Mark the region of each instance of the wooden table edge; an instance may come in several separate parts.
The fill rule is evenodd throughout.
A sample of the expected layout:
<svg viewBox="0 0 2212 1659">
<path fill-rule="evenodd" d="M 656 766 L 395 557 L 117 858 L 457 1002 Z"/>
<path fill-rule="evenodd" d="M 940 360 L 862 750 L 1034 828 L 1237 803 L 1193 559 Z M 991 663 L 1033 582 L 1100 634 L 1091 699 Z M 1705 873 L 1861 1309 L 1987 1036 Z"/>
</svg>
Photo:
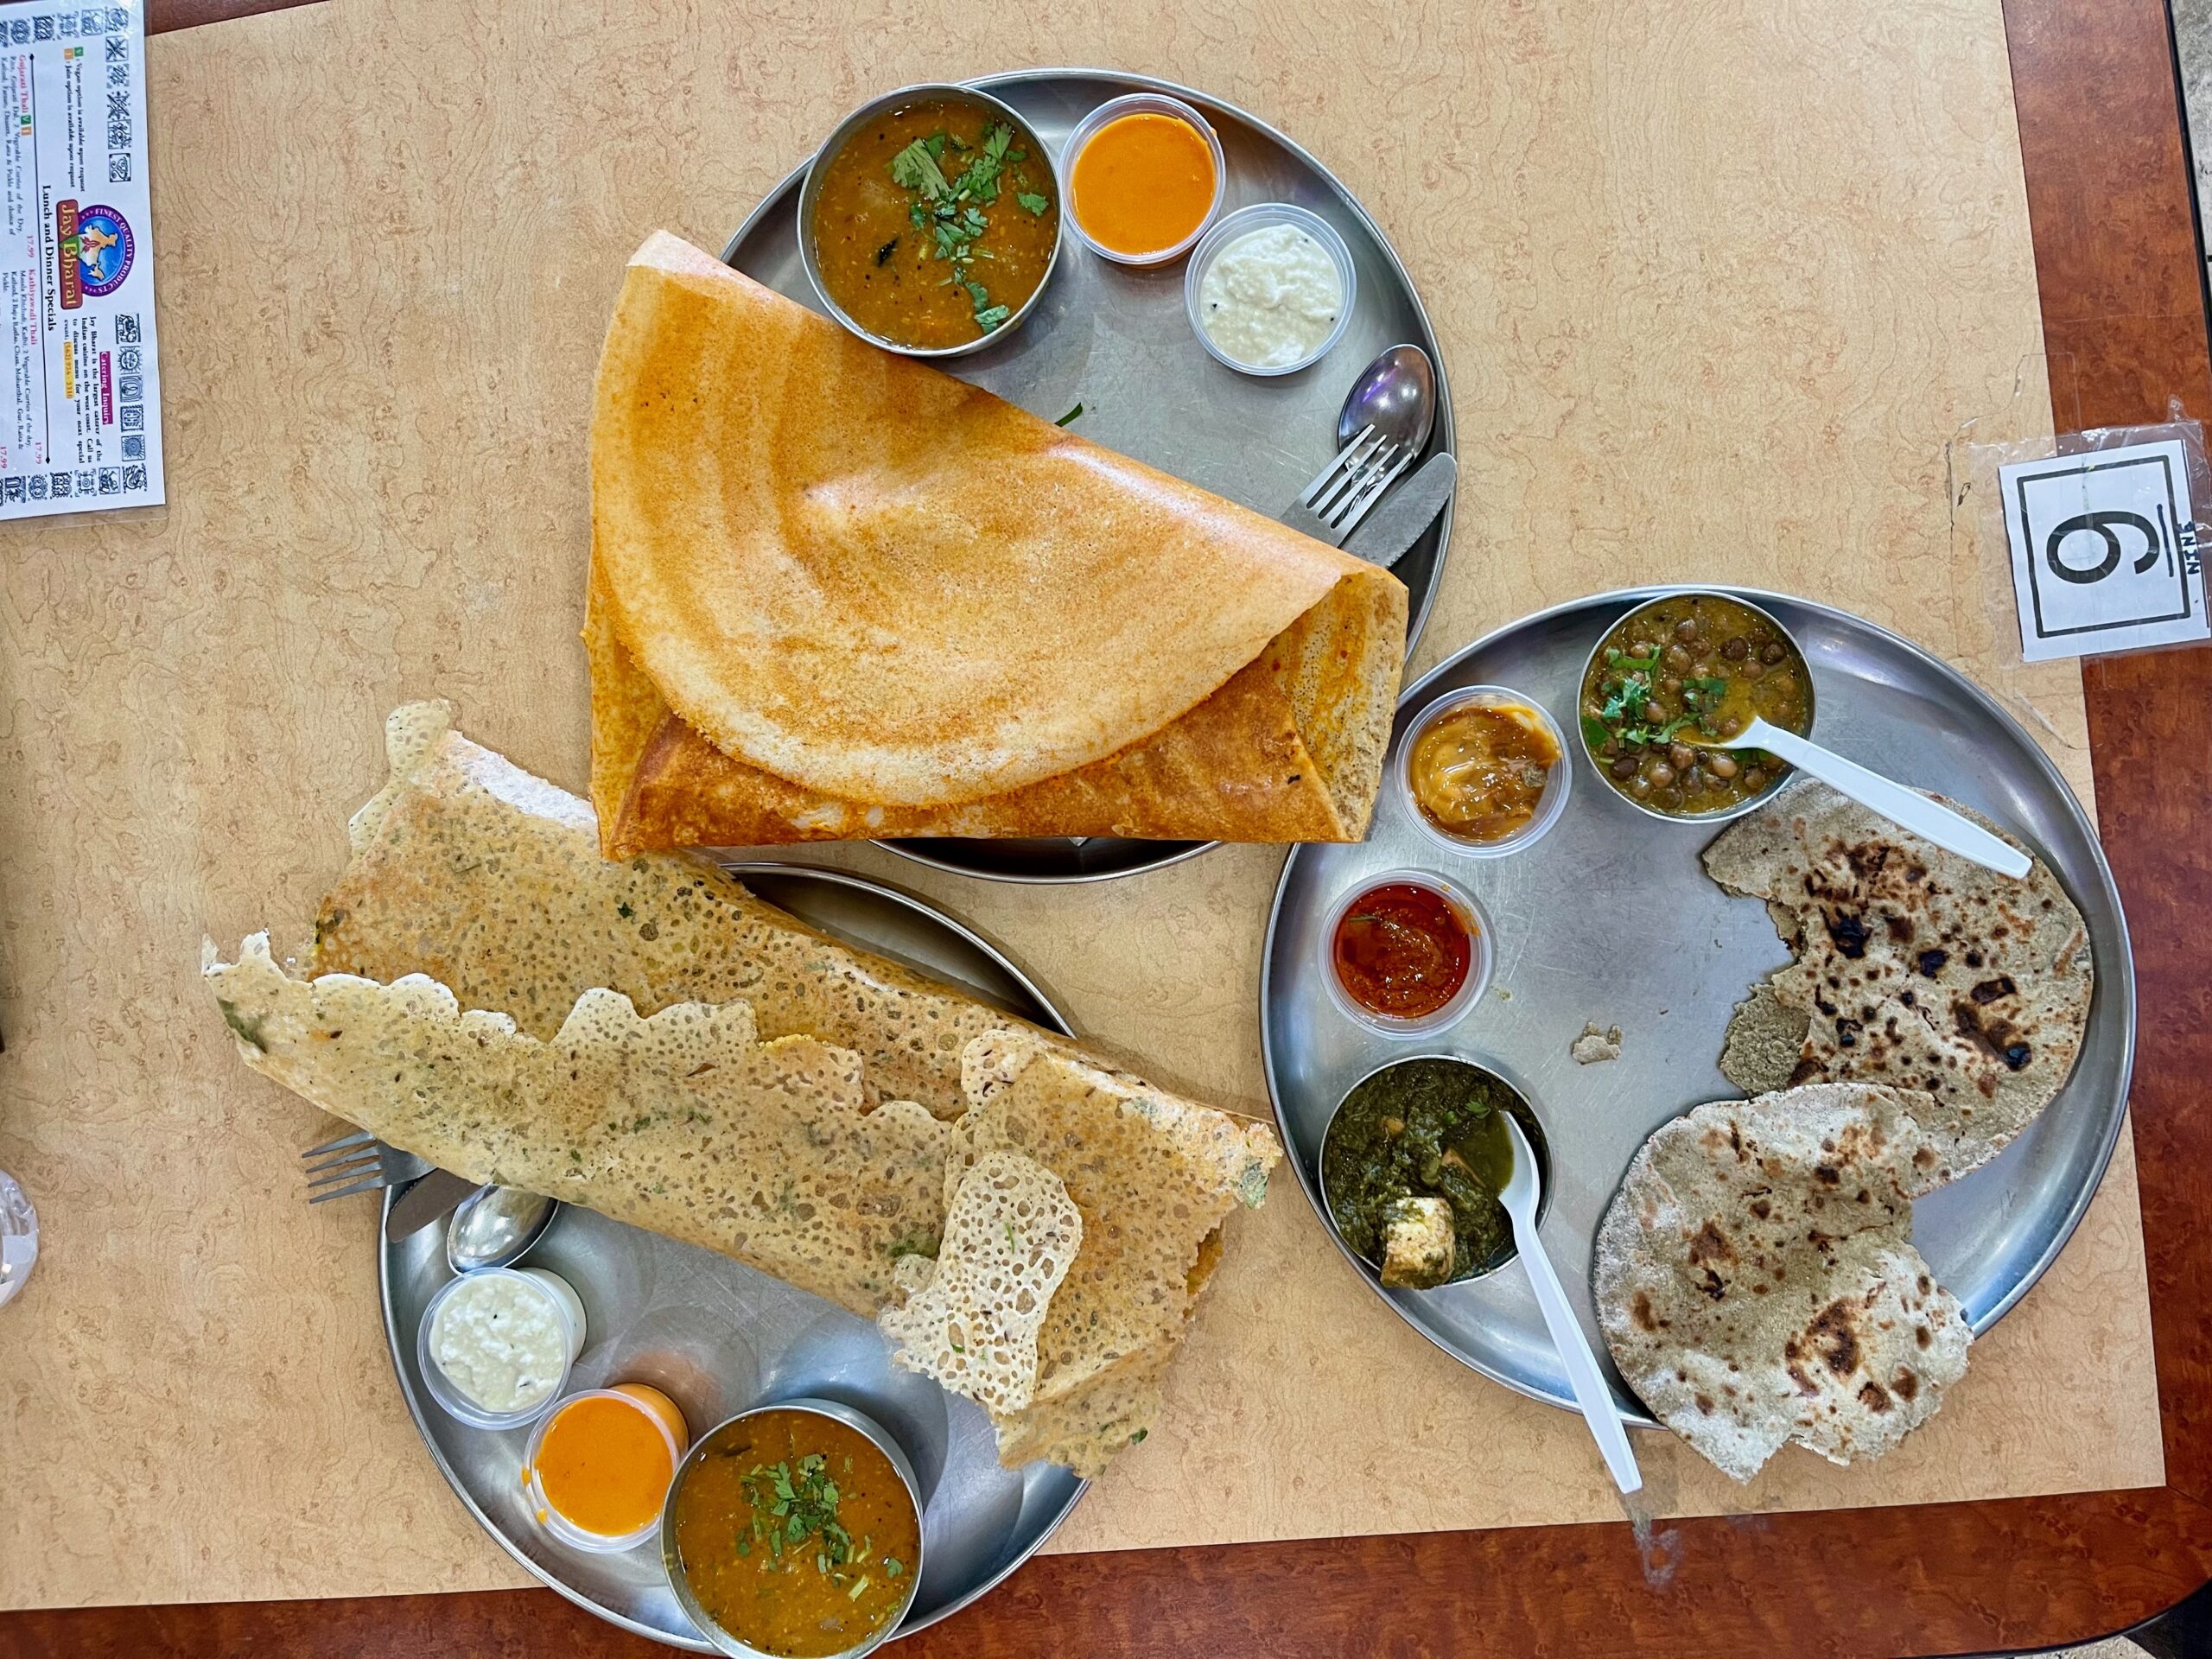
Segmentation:
<svg viewBox="0 0 2212 1659">
<path fill-rule="evenodd" d="M 2162 1487 L 1953 1504 L 1690 1520 L 1666 1524 L 1657 1561 L 1642 1560 L 1624 1525 L 1560 1526 L 1039 1557 L 982 1604 L 900 1645 L 909 1656 L 1152 1655 L 1436 1655 L 1476 1650 L 1538 1655 L 1975 1653 L 2086 1640 L 2133 1627 L 2212 1579 L 2212 1249 L 2200 1229 L 2212 1163 L 2212 1115 L 2192 1115 L 2195 1080 L 2212 1075 L 2212 1001 L 2196 963 L 2190 918 L 2212 913 L 2212 857 L 2195 840 L 2196 809 L 2212 797 L 2212 650 L 2093 661 L 2083 669 L 2101 821 L 2133 931 L 2142 1024 L 2133 1102 L 2168 1484 Z M 2142 423 L 2212 411 L 2212 369 L 2187 151 L 2167 15 L 2159 0 L 2003 0 L 2055 411 L 2062 426 Z M 379 1656 L 561 1650 L 590 1656 L 665 1654 L 541 1589 L 429 1596 L 46 1611 L 0 1615 L 0 1656 L 317 1651 Z M 279 9 L 302 0 L 149 0 L 152 33 Z"/>
</svg>

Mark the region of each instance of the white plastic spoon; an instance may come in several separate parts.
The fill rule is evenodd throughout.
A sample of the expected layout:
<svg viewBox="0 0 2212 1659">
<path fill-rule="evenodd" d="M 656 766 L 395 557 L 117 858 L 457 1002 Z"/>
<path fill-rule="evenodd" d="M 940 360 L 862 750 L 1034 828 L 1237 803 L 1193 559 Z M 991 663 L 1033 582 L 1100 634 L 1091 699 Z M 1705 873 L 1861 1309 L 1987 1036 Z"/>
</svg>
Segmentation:
<svg viewBox="0 0 2212 1659">
<path fill-rule="evenodd" d="M 1756 748 L 1770 753 L 1932 843 L 2013 879 L 2025 878 L 2031 866 L 2028 855 L 1953 810 L 1804 738 L 1754 716 L 1746 727 L 1726 739 L 1691 738 L 1693 747 L 1734 750 Z"/>
<path fill-rule="evenodd" d="M 1510 1113 L 1502 1113 L 1515 1152 L 1512 1173 L 1498 1198 L 1511 1220 L 1519 1259 L 1527 1271 L 1544 1319 L 1567 1374 L 1578 1405 L 1590 1427 L 1613 1480 L 1624 1496 L 1640 1491 L 1643 1482 L 1610 1387 L 1539 1238 L 1536 1223 L 1541 1188 L 1536 1160 L 1526 1135 Z"/>
</svg>

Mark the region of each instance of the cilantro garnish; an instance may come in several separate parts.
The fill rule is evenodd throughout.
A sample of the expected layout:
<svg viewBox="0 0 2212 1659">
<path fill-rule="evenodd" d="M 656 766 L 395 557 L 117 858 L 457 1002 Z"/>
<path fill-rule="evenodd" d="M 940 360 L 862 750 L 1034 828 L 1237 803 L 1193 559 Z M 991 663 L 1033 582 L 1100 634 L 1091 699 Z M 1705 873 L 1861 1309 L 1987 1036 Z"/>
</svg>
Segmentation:
<svg viewBox="0 0 2212 1659">
<path fill-rule="evenodd" d="M 838 1519 L 839 1490 L 826 1471 L 826 1459 L 817 1452 L 801 1457 L 796 1466 L 788 1462 L 753 1466 L 741 1481 L 753 1505 L 752 1536 L 765 1535 L 772 1554 L 780 1559 L 787 1545 L 796 1548 L 814 1539 L 817 1570 L 842 1583 L 840 1569 L 855 1555 L 852 1538 Z M 749 1542 L 741 1536 L 738 1547 L 740 1554 L 749 1554 Z"/>
<path fill-rule="evenodd" d="M 1607 695 L 1602 711 L 1602 717 L 1608 721 L 1617 720 L 1633 720 L 1641 715 L 1650 698 L 1652 689 L 1649 680 L 1634 675 L 1612 683 L 1612 689 Z"/>
<path fill-rule="evenodd" d="M 985 286 L 973 276 L 973 263 L 996 258 L 991 250 L 975 245 L 991 226 L 984 209 L 999 200 L 1001 175 L 1009 162 L 1025 159 L 1028 152 L 1014 147 L 1014 129 L 1008 124 L 995 121 L 986 128 L 979 148 L 944 131 L 912 141 L 888 163 L 892 181 L 917 195 L 908 205 L 908 218 L 916 229 L 930 233 L 921 257 L 949 264 L 952 274 L 937 285 L 962 287 L 973 307 L 976 324 L 986 334 L 1011 319 L 1012 307 L 994 303 Z M 1039 217 L 1051 205 L 1048 198 L 1026 192 L 1017 199 L 1026 210 Z M 938 162 L 950 152 L 967 156 L 965 167 L 950 178 Z M 877 264 L 887 264 L 896 247 L 896 238 L 877 251 Z"/>
<path fill-rule="evenodd" d="M 917 139 L 900 150 L 889 163 L 891 179 L 900 187 L 918 191 L 925 201 L 934 201 L 946 195 L 951 188 L 940 168 L 927 141 Z"/>
</svg>

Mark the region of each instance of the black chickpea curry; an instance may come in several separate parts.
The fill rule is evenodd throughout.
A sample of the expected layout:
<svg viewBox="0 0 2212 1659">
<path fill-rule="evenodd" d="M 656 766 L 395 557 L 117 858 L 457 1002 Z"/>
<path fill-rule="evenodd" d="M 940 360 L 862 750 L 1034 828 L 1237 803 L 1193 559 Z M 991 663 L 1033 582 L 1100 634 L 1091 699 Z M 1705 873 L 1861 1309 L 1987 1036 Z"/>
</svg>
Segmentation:
<svg viewBox="0 0 2212 1659">
<path fill-rule="evenodd" d="M 1698 817 L 1727 810 L 1762 795 L 1789 769 L 1762 750 L 1729 748 L 1725 742 L 1757 716 L 1792 733 L 1808 731 L 1812 711 L 1809 675 L 1802 658 L 1777 624 L 1751 606 L 1713 594 L 1684 594 L 1636 608 L 1613 626 L 1593 655 L 1581 688 L 1579 726 L 1596 769 L 1616 790 L 1644 806 L 1669 816 Z"/>
</svg>

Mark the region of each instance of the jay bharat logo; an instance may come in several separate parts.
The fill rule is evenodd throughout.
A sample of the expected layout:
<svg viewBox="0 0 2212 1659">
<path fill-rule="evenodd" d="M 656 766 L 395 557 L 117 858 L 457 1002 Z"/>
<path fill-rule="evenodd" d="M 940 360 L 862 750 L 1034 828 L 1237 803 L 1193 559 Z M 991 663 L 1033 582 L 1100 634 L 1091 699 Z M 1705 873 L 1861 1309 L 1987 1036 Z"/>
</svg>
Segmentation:
<svg viewBox="0 0 2212 1659">
<path fill-rule="evenodd" d="M 64 309 L 75 309 L 86 299 L 99 299 L 115 292 L 127 278 L 134 261 L 135 240 L 129 225 L 118 210 L 101 204 L 79 207 L 73 200 L 57 204 L 57 224 L 60 270 L 61 303 Z"/>
</svg>

